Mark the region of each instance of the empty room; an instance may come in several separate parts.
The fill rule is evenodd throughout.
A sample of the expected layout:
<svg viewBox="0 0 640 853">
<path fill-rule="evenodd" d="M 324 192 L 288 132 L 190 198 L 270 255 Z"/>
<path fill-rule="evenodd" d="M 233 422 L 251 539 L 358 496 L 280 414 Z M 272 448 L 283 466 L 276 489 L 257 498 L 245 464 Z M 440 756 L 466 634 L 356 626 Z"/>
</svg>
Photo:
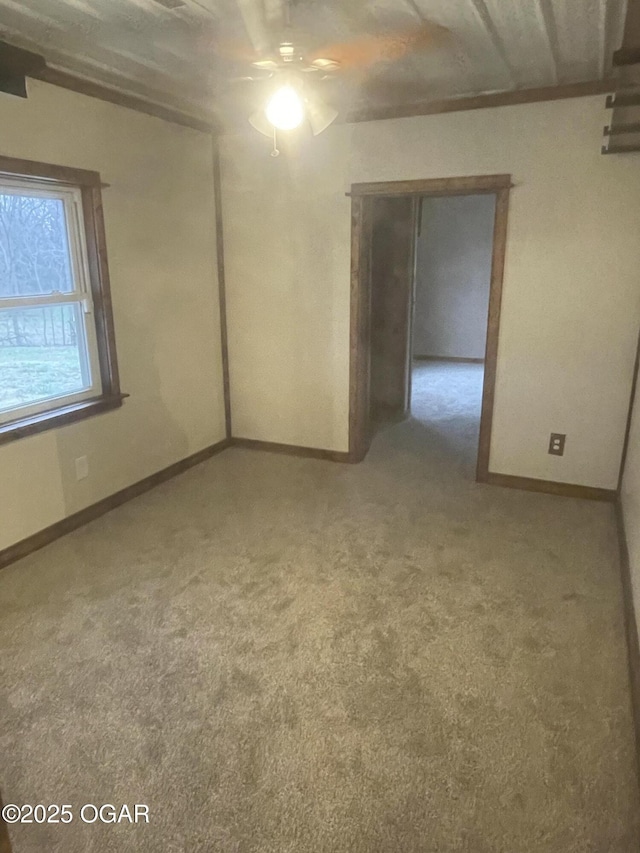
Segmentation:
<svg viewBox="0 0 640 853">
<path fill-rule="evenodd" d="M 640 847 L 640 393 L 637 382 L 640 316 L 640 5 L 630 1 L 383 0 L 33 0 L 0 2 L 0 852 L 65 853 L 397 853 L 635 853 Z"/>
</svg>

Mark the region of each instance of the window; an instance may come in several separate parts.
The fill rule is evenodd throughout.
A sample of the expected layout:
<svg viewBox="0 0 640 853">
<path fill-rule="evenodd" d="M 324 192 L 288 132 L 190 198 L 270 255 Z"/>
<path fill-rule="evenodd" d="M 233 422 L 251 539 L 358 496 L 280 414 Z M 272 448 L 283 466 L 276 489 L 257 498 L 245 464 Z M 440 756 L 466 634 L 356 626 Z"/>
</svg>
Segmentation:
<svg viewBox="0 0 640 853">
<path fill-rule="evenodd" d="M 123 398 L 119 388 L 101 208 L 101 185 L 98 173 L 0 158 L 0 441 L 19 437 L 120 405 Z"/>
</svg>

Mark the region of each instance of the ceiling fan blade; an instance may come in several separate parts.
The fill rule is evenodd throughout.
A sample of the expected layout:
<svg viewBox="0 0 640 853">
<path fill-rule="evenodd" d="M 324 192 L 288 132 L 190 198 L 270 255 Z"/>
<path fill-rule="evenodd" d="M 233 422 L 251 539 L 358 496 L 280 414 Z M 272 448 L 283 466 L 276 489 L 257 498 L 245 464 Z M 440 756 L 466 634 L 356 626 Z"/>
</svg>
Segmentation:
<svg viewBox="0 0 640 853">
<path fill-rule="evenodd" d="M 256 69 L 272 71 L 277 71 L 280 66 L 279 66 L 277 62 L 271 59 L 263 59 L 257 60 L 251 63 Z"/>
<path fill-rule="evenodd" d="M 312 53 L 309 57 L 311 62 L 321 59 L 328 59 L 338 63 L 344 69 L 362 68 L 380 62 L 397 60 L 411 52 L 430 47 L 440 46 L 446 42 L 450 34 L 446 28 L 436 24 L 426 24 L 420 27 L 378 36 L 367 36 L 348 42 L 326 46 Z"/>
<path fill-rule="evenodd" d="M 269 74 L 268 75 L 254 76 L 249 75 L 232 77 L 226 79 L 225 83 L 230 85 L 248 83 L 253 83 L 262 82 L 269 79 L 273 75 Z"/>
<path fill-rule="evenodd" d="M 336 70 L 340 68 L 340 64 L 338 61 L 330 59 L 323 57 L 318 57 L 311 62 L 310 65 L 320 70 L 325 71 L 331 71 Z"/>
</svg>

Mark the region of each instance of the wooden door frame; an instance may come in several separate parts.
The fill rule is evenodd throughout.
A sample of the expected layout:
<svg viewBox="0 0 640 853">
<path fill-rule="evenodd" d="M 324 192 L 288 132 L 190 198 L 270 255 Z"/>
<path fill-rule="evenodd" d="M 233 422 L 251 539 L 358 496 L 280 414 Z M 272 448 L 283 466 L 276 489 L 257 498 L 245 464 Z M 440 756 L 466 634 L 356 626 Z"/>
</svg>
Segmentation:
<svg viewBox="0 0 640 853">
<path fill-rule="evenodd" d="M 349 456 L 352 461 L 359 462 L 366 456 L 370 445 L 369 410 L 370 363 L 370 311 L 371 293 L 370 270 L 371 230 L 371 199 L 379 196 L 404 195 L 442 197 L 462 195 L 493 194 L 496 198 L 484 377 L 476 475 L 477 482 L 487 482 L 489 474 L 489 460 L 494 401 L 503 277 L 507 235 L 509 196 L 513 181 L 510 174 L 499 174 L 432 179 L 386 182 L 358 183 L 351 186 L 351 265 L 350 334 Z"/>
</svg>

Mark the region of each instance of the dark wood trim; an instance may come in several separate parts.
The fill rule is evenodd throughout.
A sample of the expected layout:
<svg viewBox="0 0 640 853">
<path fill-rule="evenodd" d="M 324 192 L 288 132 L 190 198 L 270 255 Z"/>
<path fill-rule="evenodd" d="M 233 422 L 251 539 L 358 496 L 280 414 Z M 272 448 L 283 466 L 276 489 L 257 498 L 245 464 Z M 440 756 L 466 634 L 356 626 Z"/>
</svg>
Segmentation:
<svg viewBox="0 0 640 853">
<path fill-rule="evenodd" d="M 230 439 L 232 432 L 230 385 L 230 376 L 228 350 L 228 336 L 226 302 L 226 285 L 224 255 L 224 241 L 221 173 L 218 139 L 213 135 L 212 139 L 213 149 L 213 184 L 216 225 L 216 245 L 220 325 L 222 357 L 223 390 L 224 398 L 226 437 Z"/>
<path fill-rule="evenodd" d="M 14 178 L 21 177 L 40 180 L 44 183 L 49 182 L 60 183 L 79 187 L 100 188 L 101 184 L 100 174 L 94 171 L 4 156 L 0 156 L 0 175 Z"/>
<path fill-rule="evenodd" d="M 413 360 L 422 361 L 450 362 L 455 363 L 464 363 L 483 364 L 485 361 L 484 357 L 480 358 L 474 358 L 450 356 L 419 355 L 415 354 L 411 356 Z"/>
<path fill-rule="evenodd" d="M 640 47 L 633 47 L 621 48 L 615 51 L 613 55 L 613 66 L 619 67 L 622 66 L 640 64 Z"/>
<path fill-rule="evenodd" d="M 15 74 L 4 71 L 0 66 L 0 93 L 7 94 L 25 99 L 28 97 L 27 84 L 27 80 L 26 75 Z"/>
<path fill-rule="evenodd" d="M 377 196 L 399 195 L 436 196 L 444 196 L 478 194 L 491 194 L 500 189 L 507 189 L 513 186 L 511 174 L 491 174 L 484 175 L 431 179 L 384 182 L 353 183 L 349 195 L 354 196 L 372 195 Z"/>
<path fill-rule="evenodd" d="M 631 122 L 631 123 L 612 125 L 605 126 L 603 133 L 606 136 L 633 134 L 640 133 L 640 122 Z"/>
<path fill-rule="evenodd" d="M 620 555 L 620 566 L 623 608 L 625 625 L 631 698 L 636 750 L 636 768 L 640 785 L 640 650 L 637 619 L 635 611 L 631 575 L 630 559 L 625 528 L 623 507 L 618 499 L 615 508 Z"/>
<path fill-rule="evenodd" d="M 369 259 L 371 247 L 370 204 L 372 197 L 391 195 L 442 196 L 488 193 L 496 196 L 490 293 L 487 327 L 482 407 L 476 476 L 479 481 L 487 481 L 496 373 L 502 285 L 507 236 L 509 194 L 513 178 L 508 174 L 499 174 L 410 181 L 364 183 L 352 185 L 352 234 L 351 257 L 349 441 L 350 456 L 353 461 L 360 461 L 367 453 L 371 435 L 368 391 L 370 382 L 370 290 Z"/>
<path fill-rule="evenodd" d="M 188 469 L 206 460 L 230 446 L 229 441 L 224 439 L 137 482 L 71 515 L 11 546 L 0 551 L 0 569 L 24 557 L 72 531 L 105 514 L 111 510 L 144 493 L 158 485 L 182 473 Z"/>
<path fill-rule="evenodd" d="M 328 461 L 348 463 L 353 461 L 349 452 L 328 450 L 249 439 L 233 437 L 230 442 L 232 446 L 249 449 L 294 456 L 309 458 L 323 459 Z"/>
<path fill-rule="evenodd" d="M 614 92 L 618 85 L 614 80 L 604 80 L 519 90 L 457 98 L 437 100 L 409 105 L 392 105 L 381 107 L 370 107 L 347 114 L 344 120 L 349 123 L 436 114 L 516 105 Z M 31 73 L 31 77 L 68 90 L 160 118 L 167 121 L 205 132 L 220 132 L 219 122 L 213 115 L 209 117 L 196 117 L 177 109 L 159 104 L 134 95 L 122 92 L 62 70 L 48 67 L 39 72 Z"/>
<path fill-rule="evenodd" d="M 613 145 L 609 144 L 608 146 L 602 146 L 601 153 L 605 155 L 624 154 L 640 152 L 640 144 L 617 144 Z"/>
<path fill-rule="evenodd" d="M 485 362 L 478 451 L 476 471 L 476 479 L 480 482 L 486 481 L 489 471 L 490 450 L 495 392 L 503 280 L 507 239 L 509 196 L 509 188 L 501 188 L 496 193 L 491 275 L 485 353 Z"/>
<path fill-rule="evenodd" d="M 629 445 L 631 425 L 634 411 L 634 405 L 636 394 L 640 364 L 640 331 L 637 340 L 636 352 L 633 370 L 629 404 L 626 423 L 618 480 L 618 493 L 622 492 L 621 491 Z"/>
<path fill-rule="evenodd" d="M 0 445 L 36 434 L 50 429 L 57 428 L 121 407 L 123 402 L 129 395 L 125 394 L 119 394 L 114 396 L 104 396 L 82 401 L 27 417 L 0 424 Z"/>
<path fill-rule="evenodd" d="M 592 81 L 547 87 L 542 87 L 509 91 L 465 97 L 430 101 L 409 105 L 391 105 L 380 107 L 374 106 L 351 112 L 345 119 L 350 123 L 422 116 L 461 111 L 509 106 L 610 93 L 618 88 L 619 84 L 616 80 Z"/>
<path fill-rule="evenodd" d="M 94 310 L 103 396 L 112 397 L 120 395 L 120 385 L 108 263 L 101 189 L 100 184 L 81 188 L 83 217 L 89 274 Z"/>
<path fill-rule="evenodd" d="M 605 105 L 607 109 L 613 109 L 620 107 L 640 106 L 640 91 L 635 91 L 620 91 L 607 97 Z"/>
<path fill-rule="evenodd" d="M 0 70 L 2 74 L 28 75 L 42 71 L 46 66 L 46 62 L 44 58 L 41 54 L 0 41 Z"/>
<path fill-rule="evenodd" d="M 188 127 L 206 133 L 216 132 L 219 128 L 213 116 L 209 119 L 197 118 L 176 109 L 158 104 L 133 95 L 118 91 L 101 84 L 55 68 L 48 67 L 43 70 L 29 75 L 33 78 L 65 89 L 168 121 L 172 123 Z"/>
<path fill-rule="evenodd" d="M 617 494 L 616 490 L 599 488 L 567 483 L 549 481 L 532 478 L 522 477 L 489 472 L 482 482 L 492 485 L 528 491 L 540 492 L 560 496 L 607 502 L 615 502 Z"/>
<path fill-rule="evenodd" d="M 370 319 L 371 301 L 370 273 L 372 216 L 371 198 L 353 196 L 351 202 L 351 270 L 350 293 L 350 391 L 349 414 L 349 452 L 351 460 L 362 461 L 368 451 L 371 438 L 370 415 L 370 387 L 369 366 L 371 339 Z"/>
</svg>

